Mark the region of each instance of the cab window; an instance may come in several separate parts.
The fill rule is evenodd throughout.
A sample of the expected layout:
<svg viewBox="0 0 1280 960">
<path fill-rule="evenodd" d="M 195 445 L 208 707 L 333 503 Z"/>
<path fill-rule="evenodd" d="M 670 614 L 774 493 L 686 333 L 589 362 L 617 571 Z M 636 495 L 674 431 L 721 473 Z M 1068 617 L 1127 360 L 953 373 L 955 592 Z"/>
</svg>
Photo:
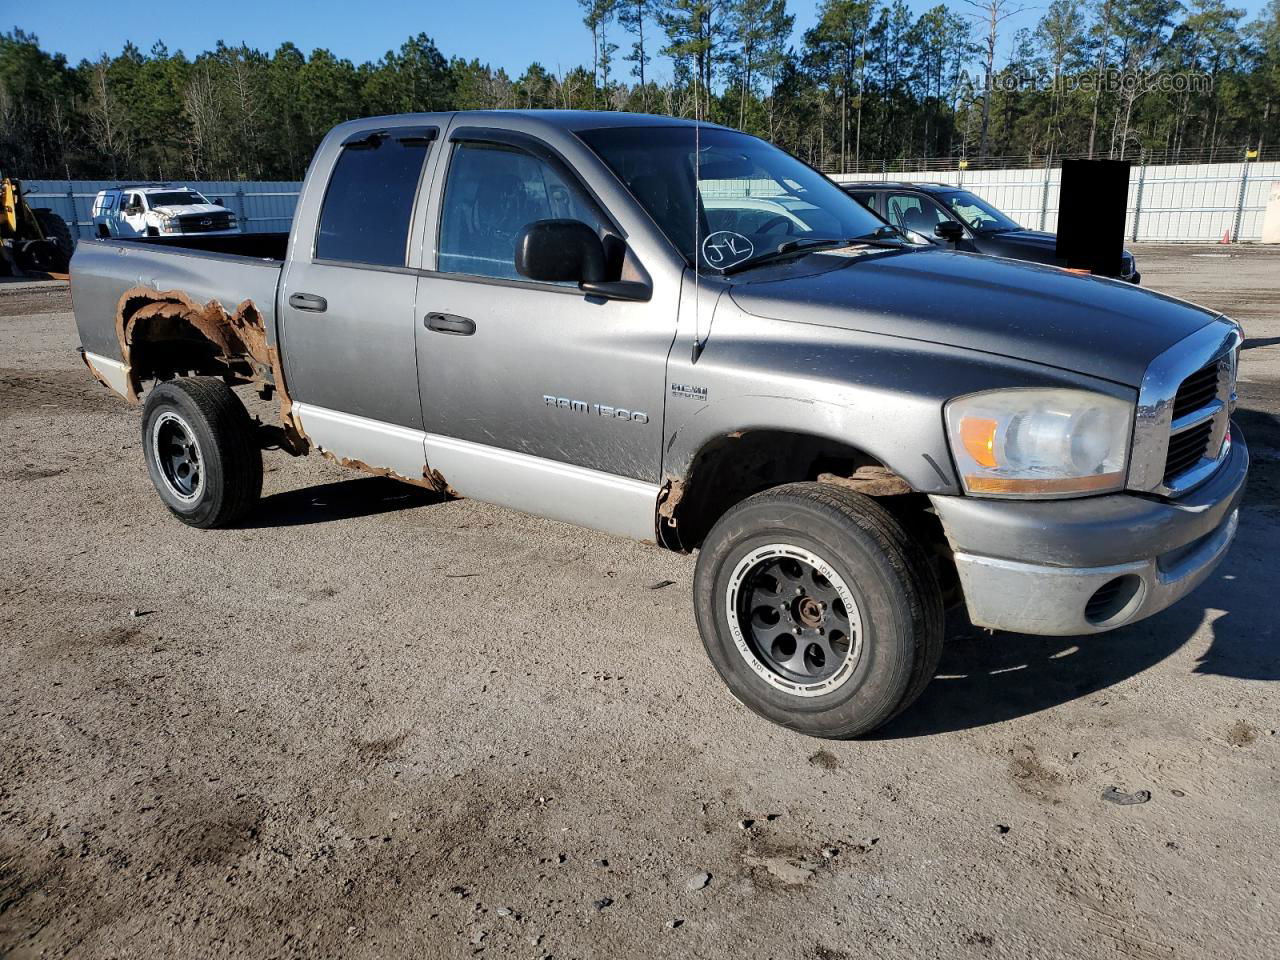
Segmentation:
<svg viewBox="0 0 1280 960">
<path fill-rule="evenodd" d="M 869 210 L 875 210 L 874 200 L 875 194 L 872 192 L 854 192 L 850 195 L 864 207 Z"/>
<path fill-rule="evenodd" d="M 545 219 L 573 219 L 585 223 L 599 234 L 603 232 L 603 219 L 577 183 L 563 175 L 555 165 L 523 149 L 504 144 L 464 141 L 455 145 L 449 165 L 441 213 L 438 269 L 442 272 L 521 280 L 514 263 L 516 239 L 528 224 Z"/>
<path fill-rule="evenodd" d="M 917 194 L 907 193 L 888 193 L 886 197 L 887 218 L 891 224 L 901 229 L 914 231 L 932 237 L 936 224 L 952 219 L 931 201 Z"/>
<path fill-rule="evenodd" d="M 315 258 L 320 259 L 401 268 L 406 264 L 407 241 L 421 170 L 428 152 L 429 140 L 424 136 L 381 131 L 347 144 L 343 147 L 330 179 L 321 209 L 315 246 Z"/>
</svg>

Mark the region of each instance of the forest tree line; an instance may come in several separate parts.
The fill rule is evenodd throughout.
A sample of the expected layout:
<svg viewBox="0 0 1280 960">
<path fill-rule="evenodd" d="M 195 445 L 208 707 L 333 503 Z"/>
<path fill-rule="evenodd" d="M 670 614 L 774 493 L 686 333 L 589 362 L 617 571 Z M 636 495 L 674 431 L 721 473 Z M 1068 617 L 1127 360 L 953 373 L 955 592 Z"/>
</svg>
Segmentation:
<svg viewBox="0 0 1280 960">
<path fill-rule="evenodd" d="M 333 124 L 355 117 L 403 112 L 485 108 L 570 108 L 638 111 L 708 119 L 766 137 L 822 169 L 868 170 L 890 159 L 1049 162 L 1060 156 L 1137 157 L 1156 154 L 1239 160 L 1243 148 L 1266 150 L 1280 145 L 1280 0 L 1272 0 L 1255 20 L 1221 0 L 1052 0 L 1033 27 L 1008 32 L 1014 0 L 957 0 L 914 15 L 903 0 L 818 0 L 815 25 L 795 38 L 787 0 L 581 0 L 582 22 L 564 27 L 590 31 L 593 62 L 555 69 L 533 62 L 518 77 L 464 55 L 446 56 L 424 31 L 373 62 L 355 63 L 323 48 L 305 52 L 289 42 L 270 52 L 222 43 L 191 57 L 158 41 L 145 51 L 130 42 L 117 54 L 74 64 L 19 29 L 0 35 L 0 172 L 29 178 L 300 179 L 318 141 Z"/>
</svg>

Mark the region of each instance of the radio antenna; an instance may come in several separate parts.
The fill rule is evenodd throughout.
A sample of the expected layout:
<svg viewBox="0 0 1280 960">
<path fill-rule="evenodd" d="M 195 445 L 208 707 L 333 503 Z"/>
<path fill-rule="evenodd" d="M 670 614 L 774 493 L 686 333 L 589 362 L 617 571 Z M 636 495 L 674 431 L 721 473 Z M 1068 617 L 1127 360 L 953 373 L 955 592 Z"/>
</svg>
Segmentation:
<svg viewBox="0 0 1280 960">
<path fill-rule="evenodd" d="M 700 271 L 701 249 L 699 233 L 700 229 L 699 209 L 701 204 L 700 195 L 700 151 L 701 103 L 698 85 L 698 69 L 695 61 L 694 68 L 693 90 L 695 101 L 694 107 L 695 137 L 694 173 L 692 213 L 693 219 L 695 294 L 694 315 L 694 338 L 691 362 L 696 363 L 702 350 L 700 318 Z"/>
</svg>

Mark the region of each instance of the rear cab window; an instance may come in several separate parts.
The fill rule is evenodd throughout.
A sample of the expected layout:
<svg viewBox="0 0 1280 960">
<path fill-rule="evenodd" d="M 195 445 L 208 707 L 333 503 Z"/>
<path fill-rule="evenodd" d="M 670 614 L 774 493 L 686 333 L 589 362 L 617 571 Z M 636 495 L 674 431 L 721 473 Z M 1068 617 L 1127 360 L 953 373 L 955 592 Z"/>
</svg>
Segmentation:
<svg viewBox="0 0 1280 960">
<path fill-rule="evenodd" d="M 343 145 L 329 181 L 321 209 L 314 249 L 314 259 L 389 267 L 405 267 L 409 229 L 418 192 L 420 178 L 435 128 L 395 128 L 358 134 Z"/>
</svg>

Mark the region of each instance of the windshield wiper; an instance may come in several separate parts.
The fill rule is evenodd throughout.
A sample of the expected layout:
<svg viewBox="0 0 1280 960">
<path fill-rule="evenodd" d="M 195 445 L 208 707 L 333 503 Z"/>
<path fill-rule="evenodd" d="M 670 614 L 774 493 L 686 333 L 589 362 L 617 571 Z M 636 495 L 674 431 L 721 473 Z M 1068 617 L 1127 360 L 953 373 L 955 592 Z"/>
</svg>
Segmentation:
<svg viewBox="0 0 1280 960">
<path fill-rule="evenodd" d="M 772 250 L 725 268 L 721 271 L 722 275 L 730 275 L 752 268 L 781 260 L 793 255 L 815 252 L 825 249 L 832 249 L 855 245 L 866 245 L 891 249 L 901 249 L 905 246 L 903 242 L 891 240 L 881 236 L 881 229 L 867 235 L 853 238 L 799 238 L 783 242 Z"/>
</svg>

